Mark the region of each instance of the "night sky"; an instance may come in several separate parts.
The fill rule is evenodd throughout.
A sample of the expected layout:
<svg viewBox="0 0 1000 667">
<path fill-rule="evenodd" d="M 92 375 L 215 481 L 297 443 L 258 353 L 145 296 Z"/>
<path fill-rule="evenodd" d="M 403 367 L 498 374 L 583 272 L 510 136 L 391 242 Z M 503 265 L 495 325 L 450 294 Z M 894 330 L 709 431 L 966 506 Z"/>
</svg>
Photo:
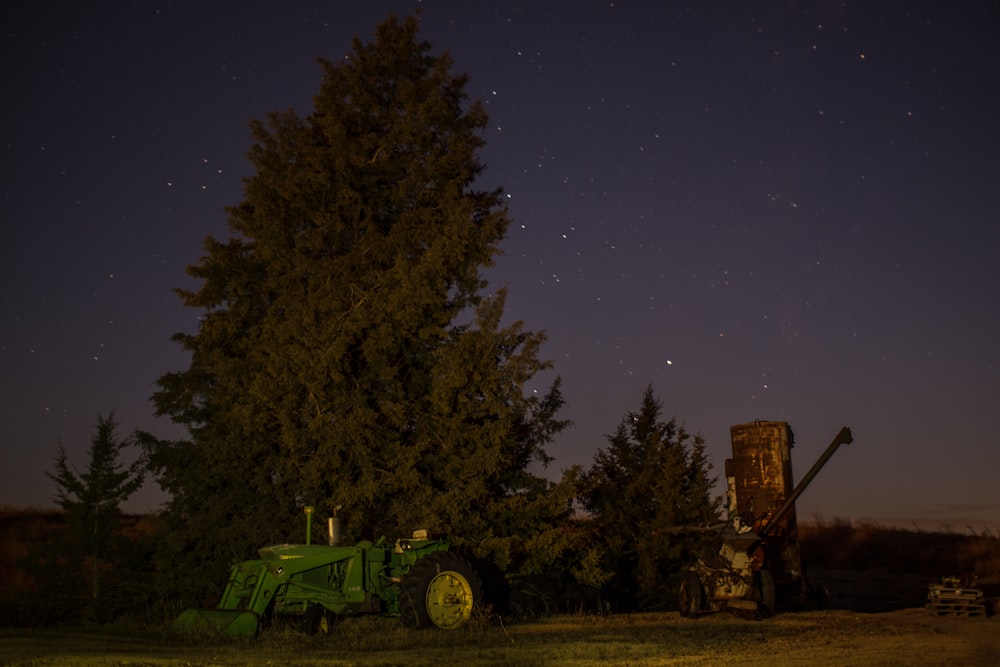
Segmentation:
<svg viewBox="0 0 1000 667">
<path fill-rule="evenodd" d="M 2 1 L 2 108 L 0 400 L 0 505 L 52 507 L 53 484 L 45 477 L 60 441 L 81 470 L 98 413 L 115 412 L 123 435 L 138 427 L 175 439 L 184 431 L 152 416 L 155 379 L 188 363 L 171 334 L 196 331 L 198 311 L 183 307 L 173 287 L 194 287 L 184 268 L 198 261 L 206 235 L 228 238 L 224 207 L 241 201 L 251 118 L 291 107 L 307 115 L 321 79 L 316 57 L 339 60 L 357 33 L 367 41 L 390 10 L 404 16 L 420 6 L 423 36 L 470 75 L 469 94 L 486 102 L 490 116 L 482 186 L 505 188 L 513 222 L 487 288 L 509 287 L 508 316 L 550 336 L 543 352 L 563 378 L 567 417 L 576 424 L 551 446 L 553 477 L 570 464 L 586 464 L 651 383 L 669 416 L 704 436 L 717 474 L 730 451 L 729 426 L 757 419 L 789 421 L 795 433 L 794 478 L 800 479 L 842 426 L 851 426 L 856 442 L 840 450 L 798 503 L 800 520 L 841 518 L 931 528 L 1000 530 L 1000 368 L 996 357 L 1000 338 L 1000 3 L 964 2 L 487 2 L 26 2 Z M 131 511 L 154 511 L 163 497 L 150 487 L 125 506 Z M 544 390 L 550 374 L 529 389 Z"/>
</svg>

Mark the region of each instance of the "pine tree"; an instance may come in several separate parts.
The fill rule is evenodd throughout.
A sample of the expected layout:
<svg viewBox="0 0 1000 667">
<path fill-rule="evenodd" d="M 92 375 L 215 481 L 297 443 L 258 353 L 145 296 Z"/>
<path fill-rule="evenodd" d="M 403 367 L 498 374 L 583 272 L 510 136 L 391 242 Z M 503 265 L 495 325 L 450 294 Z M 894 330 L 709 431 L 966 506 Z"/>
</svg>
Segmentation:
<svg viewBox="0 0 1000 667">
<path fill-rule="evenodd" d="M 692 546 L 670 536 L 669 528 L 682 525 L 704 525 L 713 522 L 719 511 L 719 500 L 710 498 L 713 481 L 709 476 L 712 466 L 705 454 L 704 440 L 699 436 L 692 437 L 673 419 L 663 421 L 661 404 L 650 385 L 645 391 L 638 411 L 628 413 L 608 438 L 609 445 L 595 454 L 592 466 L 583 474 L 580 502 L 592 516 L 598 543 L 604 552 L 603 567 L 614 573 L 609 589 L 617 604 L 623 606 L 656 607 L 669 603 L 675 577 L 682 564 L 682 551 Z"/>
<path fill-rule="evenodd" d="M 71 547 L 66 550 L 69 559 L 80 567 L 87 585 L 87 593 L 93 610 L 101 598 L 103 573 L 113 555 L 121 517 L 120 506 L 142 486 L 145 478 L 145 461 L 140 457 L 127 466 L 120 461 L 123 454 L 137 445 L 137 435 L 120 440 L 116 434 L 118 425 L 112 412 L 107 418 L 98 415 L 96 429 L 89 448 L 89 463 L 85 472 L 77 472 L 71 468 L 65 448 L 60 444 L 55 459 L 54 471 L 46 471 L 47 476 L 56 484 L 55 501 L 65 513 L 70 532 Z"/>
<path fill-rule="evenodd" d="M 449 55 L 431 55 L 429 43 L 417 40 L 418 19 L 392 17 L 377 28 L 373 44 L 354 39 L 352 52 L 340 62 L 321 61 L 323 80 L 311 114 L 303 118 L 291 109 L 252 123 L 254 175 L 246 181 L 244 201 L 228 210 L 232 239 L 207 239 L 204 258 L 188 272 L 201 283 L 198 291 L 181 291 L 186 305 L 204 311 L 197 332 L 174 337 L 192 355 L 189 369 L 161 377 L 154 399 L 158 412 L 189 428 L 190 441 L 153 443 L 149 451 L 153 470 L 172 497 L 167 512 L 173 562 L 196 558 L 220 569 L 269 541 L 301 540 L 299 513 L 303 504 L 315 504 L 320 514 L 341 504 L 347 537 L 400 536 L 420 527 L 475 545 L 499 559 L 509 557 L 514 529 L 543 526 L 551 511 L 568 513 L 569 500 L 554 510 L 539 499 L 552 485 L 526 471 L 531 462 L 548 463 L 545 446 L 565 424 L 554 416 L 563 403 L 557 380 L 544 395 L 525 394 L 525 383 L 551 367 L 538 357 L 544 334 L 524 331 L 520 324 L 502 326 L 504 292 L 484 298 L 481 270 L 491 265 L 510 222 L 499 190 L 476 189 L 483 167 L 476 156 L 488 118 L 481 104 L 466 97 L 466 76 L 452 74 Z"/>
</svg>

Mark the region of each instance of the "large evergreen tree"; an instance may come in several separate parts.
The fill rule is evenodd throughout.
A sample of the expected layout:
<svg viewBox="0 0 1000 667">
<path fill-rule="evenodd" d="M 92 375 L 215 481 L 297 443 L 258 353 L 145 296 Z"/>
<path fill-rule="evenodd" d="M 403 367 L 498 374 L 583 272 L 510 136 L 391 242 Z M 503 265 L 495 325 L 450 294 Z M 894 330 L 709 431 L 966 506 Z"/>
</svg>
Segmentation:
<svg viewBox="0 0 1000 667">
<path fill-rule="evenodd" d="M 651 385 L 645 390 L 638 410 L 627 414 L 608 438 L 609 445 L 595 454 L 592 465 L 583 475 L 580 503 L 592 516 L 598 543 L 604 552 L 603 567 L 614 574 L 608 586 L 609 598 L 620 606 L 652 608 L 670 604 L 677 573 L 684 564 L 684 551 L 695 547 L 687 537 L 672 534 L 669 528 L 684 525 L 707 525 L 717 520 L 720 501 L 711 497 L 714 480 L 709 476 L 712 466 L 705 453 L 705 445 L 701 436 L 691 436 L 674 418 L 663 420 L 661 405 Z"/>
<path fill-rule="evenodd" d="M 150 450 L 153 469 L 172 498 L 167 506 L 171 560 L 197 559 L 219 568 L 268 541 L 301 539 L 301 505 L 315 504 L 320 514 L 341 504 L 348 538 L 406 534 L 419 526 L 477 547 L 482 554 L 510 562 L 516 532 L 553 530 L 554 517 L 566 514 L 569 498 L 553 504 L 550 483 L 528 472 L 529 463 L 548 463 L 545 447 L 565 423 L 555 418 L 562 402 L 557 380 L 546 394 L 525 394 L 525 383 L 550 366 L 538 357 L 543 335 L 502 323 L 504 292 L 484 297 L 481 269 L 491 265 L 510 222 L 499 191 L 476 187 L 483 167 L 476 156 L 487 120 L 482 104 L 466 98 L 466 76 L 453 74 L 449 55 L 432 55 L 429 43 L 418 40 L 418 19 L 392 17 L 378 27 L 372 44 L 355 39 L 351 53 L 339 62 L 321 61 L 324 77 L 311 114 L 303 118 L 291 109 L 252 123 L 254 175 L 246 180 L 244 201 L 228 210 L 232 238 L 224 242 L 208 238 L 205 255 L 189 271 L 201 288 L 181 293 L 187 305 L 204 311 L 197 332 L 175 337 L 192 356 L 189 369 L 161 377 L 154 399 L 160 413 L 189 428 L 189 441 L 155 443 Z"/>
</svg>

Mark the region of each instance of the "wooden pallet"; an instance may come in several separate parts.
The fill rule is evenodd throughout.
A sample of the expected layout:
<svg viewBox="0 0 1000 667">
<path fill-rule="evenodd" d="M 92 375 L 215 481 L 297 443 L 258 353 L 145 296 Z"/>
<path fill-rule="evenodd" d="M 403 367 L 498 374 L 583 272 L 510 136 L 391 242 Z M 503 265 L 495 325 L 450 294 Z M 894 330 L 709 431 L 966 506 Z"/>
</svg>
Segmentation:
<svg viewBox="0 0 1000 667">
<path fill-rule="evenodd" d="M 985 617 L 987 614 L 986 606 L 982 601 L 968 600 L 954 600 L 938 599 L 934 601 L 928 601 L 925 605 L 926 609 L 939 616 L 944 616 Z"/>
</svg>

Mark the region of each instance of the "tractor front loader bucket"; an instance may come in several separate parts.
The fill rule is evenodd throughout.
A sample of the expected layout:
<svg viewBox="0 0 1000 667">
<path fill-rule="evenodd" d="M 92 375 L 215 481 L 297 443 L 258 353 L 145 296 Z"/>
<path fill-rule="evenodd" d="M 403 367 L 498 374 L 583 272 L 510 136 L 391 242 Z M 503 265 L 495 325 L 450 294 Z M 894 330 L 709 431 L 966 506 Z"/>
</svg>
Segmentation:
<svg viewBox="0 0 1000 667">
<path fill-rule="evenodd" d="M 259 628 L 259 615 L 253 611 L 221 609 L 188 609 L 177 617 L 170 626 L 172 630 L 186 634 L 222 634 L 233 637 L 255 638 Z"/>
<path fill-rule="evenodd" d="M 218 633 L 234 637 L 255 638 L 260 626 L 260 619 L 271 602 L 278 583 L 275 575 L 262 560 L 249 560 L 235 565 L 231 571 L 230 580 L 216 609 L 188 609 L 174 620 L 171 627 L 174 631 L 185 633 Z M 279 574 L 283 569 L 278 565 L 276 570 Z"/>
</svg>

